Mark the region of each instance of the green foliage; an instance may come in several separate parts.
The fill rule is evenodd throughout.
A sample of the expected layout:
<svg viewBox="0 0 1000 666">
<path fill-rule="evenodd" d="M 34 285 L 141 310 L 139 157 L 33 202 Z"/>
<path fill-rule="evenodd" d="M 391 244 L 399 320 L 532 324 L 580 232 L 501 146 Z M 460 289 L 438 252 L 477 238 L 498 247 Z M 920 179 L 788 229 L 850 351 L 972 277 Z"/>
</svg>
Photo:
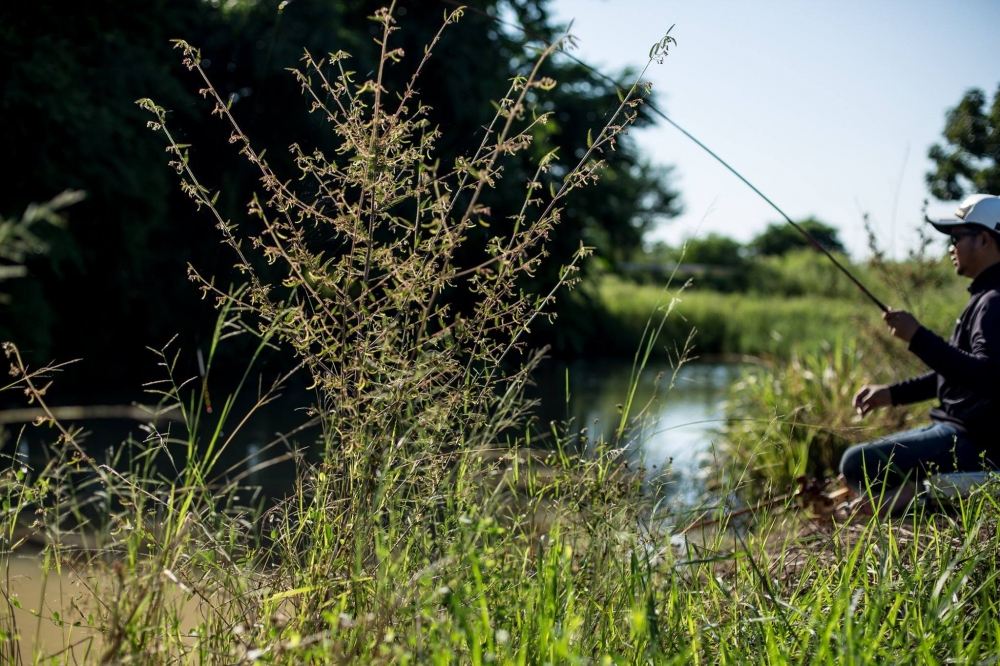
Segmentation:
<svg viewBox="0 0 1000 666">
<path fill-rule="evenodd" d="M 983 90 L 975 89 L 968 90 L 957 105 L 948 111 L 944 131 L 944 145 L 936 144 L 929 149 L 928 156 L 934 163 L 934 169 L 926 174 L 926 179 L 932 194 L 939 199 L 948 200 L 960 199 L 969 194 L 979 192 L 993 193 L 1000 192 L 1000 87 L 999 85 L 990 104 Z"/>
<path fill-rule="evenodd" d="M 72 210 L 72 224 L 48 240 L 50 255 L 29 262 L 27 278 L 11 284 L 12 309 L 4 313 L 0 325 L 36 363 L 55 357 L 86 357 L 110 390 L 142 382 L 148 368 L 147 344 L 157 345 L 175 333 L 192 345 L 204 344 L 209 334 L 201 324 L 206 310 L 187 284 L 175 279 L 191 262 L 218 277 L 220 283 L 238 282 L 211 226 L 191 215 L 186 198 L 177 192 L 160 146 L 144 128 L 145 116 L 132 102 L 149 96 L 171 110 L 171 121 L 184 128 L 177 142 L 197 145 L 197 157 L 221 193 L 217 204 L 226 218 L 238 216 L 257 183 L 253 170 L 231 163 L 232 148 L 206 113 L 189 73 L 176 65 L 168 40 L 182 37 L 202 47 L 203 64 L 245 131 L 260 139 L 258 147 L 276 167 L 294 167 L 285 148 L 295 140 L 333 155 L 339 140 L 319 117 L 289 112 L 282 102 L 295 97 L 298 85 L 285 69 L 296 64 L 305 47 L 318 56 L 340 49 L 358 52 L 352 68 L 365 74 L 377 66 L 377 58 L 364 51 L 374 35 L 368 18 L 375 5 L 347 0 L 301 0 L 286 2 L 147 1 L 140 12 L 129 2 L 64 3 L 44 0 L 33 3 L 7 3 L 0 11 L 0 52 L 17 55 L 0 61 L 0 145 L 23 158 L 0 193 L 0 215 L 10 217 L 68 187 L 88 191 L 88 200 Z M 479 138 L 492 113 L 486 101 L 501 97 L 512 69 L 526 76 L 541 44 L 559 34 L 549 18 L 546 0 L 490 0 L 465 13 L 465 29 L 444 36 L 448 57 L 428 62 L 421 89 L 432 126 L 448 129 L 437 145 L 439 157 L 450 164 L 465 151 L 471 137 Z M 603 156 L 614 175 L 563 209 L 561 232 L 550 242 L 550 259 L 520 286 L 547 292 L 559 281 L 558 267 L 570 260 L 582 241 L 608 257 L 635 245 L 655 218 L 677 211 L 677 197 L 664 173 L 643 161 L 633 140 L 622 136 L 616 149 Z M 536 127 L 531 148 L 507 161 L 507 178 L 483 196 L 484 205 L 506 210 L 520 202 L 520 186 L 533 175 L 532 164 L 551 149 L 572 162 L 591 128 L 618 105 L 618 90 L 579 66 L 559 60 L 547 62 L 538 75 L 561 82 L 537 100 L 539 112 L 553 111 L 550 123 Z M 417 65 L 447 3 L 430 12 L 402 3 L 397 17 L 407 29 L 398 36 L 403 66 L 386 72 L 386 83 L 401 90 L 407 72 Z M 487 14 L 506 16 L 525 26 L 533 37 L 499 27 Z M 482 242 L 491 232 L 481 227 L 471 232 Z M 79 326 L 79 322 L 97 320 L 102 326 Z"/>
<path fill-rule="evenodd" d="M 857 339 L 845 337 L 832 345 L 748 370 L 743 379 L 732 387 L 727 413 L 728 423 L 720 448 L 721 454 L 733 468 L 749 471 L 755 479 L 764 481 L 766 487 L 756 486 L 755 494 L 785 493 L 798 477 L 827 478 L 836 475 L 840 456 L 849 445 L 865 439 L 872 439 L 913 423 L 914 413 L 906 410 L 879 411 L 862 423 L 853 412 L 851 401 L 857 389 L 887 372 L 886 359 L 870 350 L 865 354 Z"/>
<path fill-rule="evenodd" d="M 753 254 L 764 256 L 782 255 L 794 250 L 813 247 L 810 241 L 797 230 L 786 222 L 782 221 L 772 223 L 762 232 L 753 238 L 748 246 Z M 808 218 L 798 222 L 799 226 L 810 234 L 828 251 L 842 254 L 846 254 L 846 250 L 840 240 L 837 229 L 814 218 Z"/>
<path fill-rule="evenodd" d="M 762 256 L 751 262 L 748 272 L 748 290 L 763 296 L 781 296 L 835 298 L 847 301 L 857 299 L 858 293 L 857 287 L 825 257 L 812 249 L 796 249 L 780 254 Z M 873 274 L 863 265 L 852 264 L 846 256 L 840 255 L 837 259 L 864 284 L 877 288 L 878 282 Z"/>
<path fill-rule="evenodd" d="M 65 222 L 64 217 L 60 214 L 61 210 L 82 200 L 85 196 L 80 192 L 66 191 L 45 204 L 30 204 L 19 219 L 0 219 L 0 263 L 0 281 L 25 276 L 27 272 L 22 263 L 32 254 L 45 254 L 49 249 L 47 244 L 39 234 L 44 232 L 44 226 L 61 227 Z"/>
<path fill-rule="evenodd" d="M 594 322 L 593 338 L 601 341 L 601 348 L 594 353 L 628 355 L 636 348 L 650 314 L 677 298 L 676 315 L 668 319 L 659 342 L 660 349 L 672 350 L 683 343 L 694 329 L 694 348 L 698 354 L 771 355 L 788 358 L 793 351 L 817 349 L 839 335 L 848 335 L 857 328 L 857 321 L 878 316 L 862 303 L 834 298 L 796 297 L 703 291 L 695 289 L 680 290 L 637 284 L 608 275 L 596 285 L 585 285 L 606 314 Z"/>
<path fill-rule="evenodd" d="M 744 247 L 741 243 L 724 235 L 713 232 L 703 237 L 697 237 L 686 240 L 683 245 L 681 260 L 690 263 L 731 268 L 735 271 L 745 267 L 746 263 Z"/>
<path fill-rule="evenodd" d="M 208 663 L 220 661 L 295 664 L 399 662 L 406 663 L 830 663 L 850 659 L 860 663 L 942 662 L 977 663 L 992 657 L 1000 614 L 994 597 L 1000 548 L 1000 506 L 987 486 L 943 516 L 919 513 L 900 527 L 874 519 L 844 527 L 803 517 L 790 502 L 771 504 L 740 525 L 721 508 L 707 510 L 721 522 L 708 528 L 680 514 L 653 521 L 637 516 L 635 488 L 615 473 L 621 466 L 554 455 L 544 464 L 525 451 L 455 452 L 453 472 L 433 495 L 438 509 L 429 515 L 389 490 L 414 468 L 406 464 L 384 466 L 371 482 L 382 492 L 371 505 L 352 495 L 330 505 L 328 491 L 342 481 L 300 460 L 300 482 L 286 500 L 263 512 L 239 504 L 240 478 L 207 483 L 209 460 L 190 438 L 206 436 L 219 447 L 227 443 L 218 433 L 244 426 L 237 414 L 211 416 L 195 431 L 189 410 L 169 440 L 153 426 L 149 442 L 128 441 L 100 465 L 81 451 L 79 434 L 65 429 L 44 465 L 5 465 L 0 473 L 1 530 L 12 556 L 1 561 L 0 656 L 8 663 L 52 657 L 53 663 Z M 194 456 L 175 476 L 156 472 L 160 463 L 168 470 L 186 445 Z M 170 400 L 200 395 L 168 382 L 160 385 Z M 21 391 L 41 377 L 29 370 L 4 389 Z M 50 537 L 41 554 L 31 554 L 25 539 Z M 43 605 L 27 582 L 31 576 L 49 591 Z M 37 561 L 28 577 L 14 562 Z M 14 349 L 6 348 L 14 366 L 24 369 Z"/>
<path fill-rule="evenodd" d="M 108 359 L 99 376 L 116 383 L 149 339 L 184 324 L 179 312 L 194 312 L 194 299 L 180 297 L 184 286 L 162 276 L 179 271 L 192 246 L 206 237 L 169 217 L 171 180 L 162 168 L 162 151 L 143 129 L 143 118 L 130 101 L 155 89 L 176 108 L 186 108 L 194 96 L 185 94 L 164 58 L 168 37 L 200 27 L 210 31 L 215 24 L 209 5 L 193 0 L 145 3 L 141 12 L 130 3 L 108 0 L 91 4 L 47 2 L 4 6 L 0 11 L 0 50 L 6 54 L 0 72 L 4 85 L 0 93 L 0 143 L 22 160 L 8 175 L 0 202 L 0 214 L 10 215 L 67 188 L 86 191 L 89 198 L 69 211 L 70 225 L 46 237 L 49 253 L 27 261 L 29 277 L 11 285 L 12 307 L 3 316 L 4 335 L 19 341 L 36 363 L 46 361 L 54 354 Z M 150 332 L 141 340 L 133 339 L 140 325 Z M 99 319 L 103 326 L 79 325 Z M 178 304 L 176 308 L 164 306 L 164 301 Z"/>
</svg>

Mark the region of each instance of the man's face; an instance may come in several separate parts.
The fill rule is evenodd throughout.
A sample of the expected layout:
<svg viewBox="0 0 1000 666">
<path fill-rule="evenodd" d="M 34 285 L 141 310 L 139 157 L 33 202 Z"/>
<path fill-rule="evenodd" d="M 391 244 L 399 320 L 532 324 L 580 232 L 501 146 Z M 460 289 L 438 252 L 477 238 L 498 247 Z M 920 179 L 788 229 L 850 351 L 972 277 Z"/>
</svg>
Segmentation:
<svg viewBox="0 0 1000 666">
<path fill-rule="evenodd" d="M 976 277 L 981 267 L 981 256 L 985 241 L 982 237 L 985 231 L 970 227 L 956 227 L 949 233 L 949 254 L 957 274 L 968 277 Z"/>
</svg>

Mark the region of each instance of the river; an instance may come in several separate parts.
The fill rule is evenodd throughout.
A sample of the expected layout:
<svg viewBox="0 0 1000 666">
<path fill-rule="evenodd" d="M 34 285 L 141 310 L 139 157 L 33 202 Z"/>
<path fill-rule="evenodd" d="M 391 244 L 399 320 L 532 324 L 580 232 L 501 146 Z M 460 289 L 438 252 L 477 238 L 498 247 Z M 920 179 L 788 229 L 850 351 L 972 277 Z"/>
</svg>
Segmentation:
<svg viewBox="0 0 1000 666">
<path fill-rule="evenodd" d="M 632 461 L 645 467 L 647 488 L 693 502 L 701 492 L 701 470 L 722 425 L 726 394 L 743 369 L 741 364 L 691 362 L 676 369 L 664 363 L 648 365 L 639 376 L 631 402 L 629 425 L 620 441 Z M 632 387 L 632 363 L 618 359 L 565 361 L 550 359 L 539 368 L 527 396 L 538 401 L 532 446 L 551 446 L 552 424 L 574 443 L 613 442 Z M 223 455 L 217 468 L 230 478 L 238 474 L 266 496 L 282 496 L 292 484 L 296 468 L 290 461 L 270 465 L 275 458 L 288 455 L 288 443 L 296 441 L 306 458 L 314 457 L 307 444 L 316 436 L 316 428 L 303 430 L 296 436 L 285 439 L 280 436 L 309 421 L 302 407 L 310 402 L 310 395 L 302 389 L 288 391 L 249 420 Z M 155 436 L 134 421 L 94 420 L 81 422 L 86 426 L 85 447 L 100 460 L 112 462 L 121 442 L 130 437 L 139 442 L 132 450 L 142 451 L 144 439 Z M 44 443 L 55 438 L 52 429 L 27 428 L 22 434 L 15 457 L 37 467 L 45 463 Z M 178 475 L 183 464 L 183 445 L 173 445 L 170 463 L 179 469 L 160 469 L 163 474 Z M 158 430 L 185 438 L 181 424 L 164 422 Z M 250 408 L 246 405 L 233 409 L 237 417 Z"/>
<path fill-rule="evenodd" d="M 646 484 L 650 491 L 669 495 L 690 503 L 702 494 L 703 469 L 723 424 L 726 396 L 731 386 L 739 377 L 744 366 L 732 363 L 711 363 L 691 362 L 675 368 L 664 363 L 648 365 L 639 376 L 631 403 L 630 417 L 631 427 L 626 430 L 622 442 L 631 458 L 646 468 Z M 537 395 L 541 402 L 539 411 L 542 422 L 568 423 L 571 431 L 585 430 L 590 441 L 600 437 L 613 442 L 632 384 L 632 364 L 618 360 L 578 360 L 570 362 L 551 362 L 539 373 Z"/>
</svg>

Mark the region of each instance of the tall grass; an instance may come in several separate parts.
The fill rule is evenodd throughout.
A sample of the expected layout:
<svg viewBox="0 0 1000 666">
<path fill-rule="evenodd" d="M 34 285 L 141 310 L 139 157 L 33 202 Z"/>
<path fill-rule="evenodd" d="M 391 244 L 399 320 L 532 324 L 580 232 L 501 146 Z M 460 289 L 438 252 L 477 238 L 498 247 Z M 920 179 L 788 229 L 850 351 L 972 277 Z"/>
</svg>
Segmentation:
<svg viewBox="0 0 1000 666">
<path fill-rule="evenodd" d="M 305 479 L 287 501 L 304 509 L 297 518 L 280 508 L 259 515 L 232 507 L 232 490 L 171 487 L 170 479 L 116 471 L 113 464 L 96 465 L 97 481 L 60 479 L 82 464 L 70 454 L 51 470 L 7 470 L 3 477 L 7 511 L 33 512 L 51 539 L 41 559 L 51 585 L 85 582 L 43 608 L 10 578 L 4 581 L 4 658 L 64 662 L 323 663 L 336 662 L 529 663 L 853 662 L 948 661 L 975 663 L 995 653 L 1000 617 L 994 595 L 1000 539 L 995 528 L 999 506 L 988 492 L 977 493 L 950 514 L 916 515 L 894 526 L 875 522 L 841 527 L 812 522 L 784 503 L 755 514 L 752 528 L 725 519 L 710 530 L 691 529 L 680 539 L 664 526 L 639 522 L 626 486 L 609 483 L 607 465 L 553 461 L 544 470 L 512 456 L 502 466 L 473 473 L 482 459 L 468 455 L 453 487 L 441 489 L 439 516 L 417 518 L 404 505 L 389 503 L 376 515 L 352 514 L 357 529 L 338 533 Z M 84 497 L 116 500 L 99 508 L 109 523 L 88 545 L 72 545 L 80 525 L 58 520 L 56 507 L 76 506 L 79 521 Z M 41 624 L 61 629 L 62 644 L 35 642 Z M 544 526 L 528 527 L 531 514 L 544 515 Z M 15 608 L 38 608 L 37 619 Z M 170 444 L 152 449 L 165 456 Z"/>
<path fill-rule="evenodd" d="M 879 365 L 885 373 L 889 364 L 875 357 L 870 347 L 859 345 L 857 341 L 841 339 L 825 349 L 793 355 L 790 359 L 780 359 L 748 368 L 741 379 L 731 388 L 727 409 L 727 425 L 719 446 L 721 457 L 742 476 L 749 469 L 755 495 L 788 492 L 798 477 L 827 478 L 837 475 L 840 456 L 847 447 L 856 442 L 875 438 L 896 430 L 914 427 L 925 411 L 898 408 L 876 412 L 863 421 L 853 411 L 852 398 L 859 388 L 879 375 Z"/>
<path fill-rule="evenodd" d="M 683 344 L 693 328 L 696 334 L 694 345 L 696 353 L 789 357 L 793 351 L 815 349 L 836 336 L 844 336 L 855 329 L 857 320 L 871 314 L 855 302 L 819 297 L 767 297 L 743 293 L 721 293 L 688 289 L 676 294 L 678 301 L 674 307 L 674 315 L 665 323 L 659 342 L 661 347 Z M 602 349 L 611 354 L 631 355 L 641 339 L 649 314 L 670 296 L 662 287 L 640 285 L 611 276 L 604 276 L 596 287 L 596 297 L 605 316 L 592 324 L 601 331 L 593 337 L 600 340 Z"/>
<path fill-rule="evenodd" d="M 615 442 L 597 445 L 588 459 L 568 454 L 559 437 L 548 454 L 529 450 L 521 433 L 527 406 L 519 395 L 535 357 L 518 352 L 522 336 L 550 299 L 520 294 L 515 281 L 544 257 L 544 237 L 554 230 L 562 197 L 600 172 L 592 151 L 544 196 L 530 181 L 524 206 L 472 265 L 460 263 L 469 226 L 490 213 L 479 206 L 481 192 L 502 175 L 503 158 L 529 140 L 531 101 L 551 84 L 518 76 L 480 146 L 467 161 L 441 168 L 431 160 L 435 130 L 425 126 L 412 84 L 393 98 L 379 77 L 356 84 L 337 53 L 328 65 L 307 55 L 298 80 L 344 144 L 336 158 L 293 147 L 308 193 L 273 173 L 206 78 L 205 94 L 226 122 L 241 153 L 261 172 L 261 191 L 249 206 L 254 225 L 221 217 L 185 146 L 167 141 L 185 190 L 213 216 L 248 285 L 225 291 L 192 268 L 192 277 L 219 303 L 219 319 L 201 379 L 179 376 L 181 352 L 170 346 L 158 352 L 164 378 L 147 388 L 182 419 L 171 426 L 151 420 L 142 437 L 99 455 L 80 431 L 57 420 L 45 394 L 59 367 L 29 368 L 15 347 L 5 346 L 11 378 L 3 390 L 21 393 L 41 411 L 31 433 L 51 432 L 52 444 L 26 461 L 14 455 L 0 474 L 7 575 L 1 580 L 0 647 L 7 662 L 166 663 L 660 663 L 930 659 L 972 661 L 991 655 L 1000 624 L 992 592 L 998 545 L 995 502 L 980 493 L 953 517 L 886 532 L 876 522 L 859 529 L 816 528 L 778 507 L 758 517 L 753 534 L 741 528 L 670 540 L 685 525 L 677 518 L 653 520 Z M 267 508 L 246 501 L 249 469 L 223 466 L 223 454 L 299 370 L 309 377 L 317 400 L 303 417 L 318 425 L 321 435 L 277 434 L 271 462 L 285 457 L 297 467 L 295 487 Z M 228 394 L 212 382 L 214 352 L 235 335 L 257 339 L 243 378 Z M 39 570 L 62 594 L 44 605 L 20 591 L 9 563 L 40 539 Z M 292 363 L 271 380 L 257 379 L 259 355 L 272 345 L 291 351 Z M 383 68 L 395 60 L 392 12 L 379 12 Z M 479 295 L 475 309 L 460 314 L 448 305 L 448 291 L 461 286 Z M 593 142 L 594 151 L 610 148 L 621 118 L 615 114 Z M 180 43 L 187 65 L 202 76 L 196 49 Z M 144 101 L 165 133 L 166 112 Z M 40 641 L 43 628 L 56 630 L 57 645 Z M 305 443 L 318 452 L 318 462 L 300 454 Z M 253 405 L 247 413 L 235 409 L 248 394 Z"/>
<path fill-rule="evenodd" d="M 640 343 L 649 314 L 673 296 L 678 296 L 674 317 L 665 324 L 660 341 L 660 347 L 682 344 L 693 328 L 696 332 L 695 351 L 702 354 L 744 355 L 788 359 L 795 353 L 821 352 L 838 339 L 879 336 L 879 311 L 852 291 L 849 296 L 840 289 L 816 289 L 803 293 L 786 281 L 772 291 L 720 292 L 693 287 L 681 290 L 637 283 L 612 275 L 604 275 L 582 286 L 601 314 L 583 328 L 587 329 L 585 337 L 600 344 L 591 344 L 590 352 L 629 358 Z M 893 307 L 910 308 L 930 328 L 946 336 L 966 296 L 963 285 L 953 276 L 942 284 L 917 286 L 906 276 L 898 276 L 904 285 L 890 284 L 876 277 L 869 278 L 869 285 L 885 284 L 885 291 L 896 295 L 888 301 Z M 921 271 L 918 267 L 904 263 L 895 272 Z"/>
<path fill-rule="evenodd" d="M 390 43 L 397 26 L 390 6 L 372 16 L 381 30 L 379 67 L 370 80 L 357 82 L 344 52 L 316 58 L 307 52 L 294 74 L 313 112 L 323 116 L 340 145 L 332 156 L 297 144 L 290 147 L 296 170 L 292 177 L 275 173 L 204 72 L 197 48 L 177 41 L 185 66 L 202 79 L 212 112 L 222 118 L 239 153 L 261 177 L 244 221 L 226 220 L 194 168 L 190 147 L 176 142 L 165 111 L 149 99 L 138 103 L 153 115 L 150 127 L 163 135 L 183 191 L 211 215 L 246 285 L 226 290 L 191 266 L 189 276 L 221 310 L 201 383 L 176 376 L 178 352 L 160 352 L 165 379 L 148 387 L 165 406 L 178 408 L 184 423 L 181 434 L 147 425 L 148 439 L 121 447 L 113 460 L 99 461 L 88 450 L 80 432 L 61 425 L 45 402 L 51 368 L 30 369 L 13 346 L 6 347 L 14 381 L 6 389 L 23 392 L 41 410 L 37 425 L 57 430 L 52 456 L 41 468 L 18 470 L 9 479 L 9 529 L 47 538 L 54 562 L 67 556 L 63 533 L 94 534 L 99 548 L 75 553 L 80 563 L 98 569 L 110 559 L 109 576 L 95 585 L 85 621 L 102 640 L 88 640 L 86 656 L 107 661 L 187 658 L 253 660 L 321 643 L 323 654 L 338 659 L 381 657 L 390 633 L 422 621 L 423 587 L 448 588 L 446 573 L 469 552 L 487 553 L 508 531 L 531 544 L 535 526 L 565 518 L 579 536 L 610 534 L 611 516 L 636 512 L 638 481 L 615 462 L 621 451 L 605 445 L 587 462 L 560 453 L 538 476 L 533 459 L 518 452 L 528 408 L 521 391 L 539 357 L 525 348 L 524 336 L 561 288 L 572 285 L 583 247 L 548 294 L 532 295 L 519 288 L 547 256 L 545 241 L 556 228 L 566 196 L 600 177 L 602 156 L 635 116 L 644 88 L 637 83 L 588 140 L 575 164 L 561 164 L 555 152 L 544 153 L 525 184 L 523 202 L 512 210 L 493 210 L 483 202 L 512 161 L 526 153 L 551 114 L 539 111 L 555 82 L 540 75 L 542 65 L 562 44 L 550 45 L 526 75 L 514 76 L 479 144 L 452 164 L 442 164 L 434 147 L 440 136 L 416 94 L 420 75 L 444 30 L 459 20 L 461 9 L 449 14 L 401 91 L 388 91 L 386 72 L 406 57 Z M 316 465 L 297 457 L 299 471 L 292 494 L 262 514 L 239 502 L 241 476 L 219 468 L 243 429 L 299 370 L 307 375 L 316 397 L 310 413 L 321 429 Z M 207 392 L 216 350 L 226 337 L 254 335 L 258 345 L 236 390 L 213 409 Z M 271 381 L 251 380 L 257 355 L 272 345 L 291 351 L 291 369 Z M 526 639 L 546 645 L 561 630 L 556 616 Z M 12 614 L 5 631 L 12 658 L 23 635 Z M 191 629 L 183 610 L 194 598 L 202 621 Z M 468 633 L 476 629 L 463 604 L 452 609 Z M 253 390 L 253 408 L 241 415 L 235 408 Z M 516 555 L 522 567 L 532 567 L 531 548 Z M 466 646 L 474 662 L 484 646 L 469 640 Z M 19 518 L 30 509 L 42 517 L 26 526 Z M 492 222 L 497 230 L 485 237 L 476 231 Z"/>
</svg>

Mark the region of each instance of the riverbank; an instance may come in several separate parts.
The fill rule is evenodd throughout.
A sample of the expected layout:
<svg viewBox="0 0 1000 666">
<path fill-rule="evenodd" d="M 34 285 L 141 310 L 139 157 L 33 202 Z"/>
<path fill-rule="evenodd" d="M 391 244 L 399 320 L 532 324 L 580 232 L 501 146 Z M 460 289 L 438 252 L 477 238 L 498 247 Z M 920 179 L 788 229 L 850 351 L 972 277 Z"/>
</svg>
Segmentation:
<svg viewBox="0 0 1000 666">
<path fill-rule="evenodd" d="M 789 359 L 794 353 L 807 353 L 830 348 L 839 341 L 856 338 L 860 335 L 876 335 L 882 328 L 879 311 L 864 297 L 824 296 L 822 292 L 801 296 L 773 295 L 747 292 L 727 293 L 693 288 L 681 289 L 679 285 L 664 287 L 633 282 L 608 274 L 584 287 L 604 316 L 595 318 L 585 338 L 597 342 L 605 354 L 630 358 L 639 347 L 650 320 L 659 323 L 660 315 L 669 308 L 672 314 L 664 321 L 657 347 L 657 352 L 673 351 L 690 338 L 696 355 L 752 356 Z M 930 328 L 946 335 L 967 297 L 957 279 L 945 286 L 897 296 L 889 302 L 912 309 Z"/>
<path fill-rule="evenodd" d="M 303 664 L 342 663 L 664 663 L 905 663 L 910 661 L 976 663 L 994 654 L 1000 613 L 993 597 L 1000 549 L 997 503 L 980 492 L 952 513 L 916 514 L 888 524 L 873 520 L 839 524 L 800 512 L 792 501 L 729 522 L 724 505 L 715 514 L 721 521 L 694 531 L 636 520 L 620 488 L 605 502 L 595 467 L 576 468 L 578 487 L 565 486 L 568 476 L 557 474 L 522 487 L 528 498 L 525 511 L 544 509 L 550 518 L 542 529 L 502 518 L 504 502 L 466 503 L 458 486 L 441 486 L 442 511 L 433 525 L 414 525 L 396 500 L 384 506 L 376 522 L 353 516 L 365 530 L 323 535 L 333 525 L 320 513 L 297 525 L 246 512 L 238 521 L 274 524 L 279 542 L 300 530 L 309 535 L 308 548 L 270 561 L 248 528 L 231 529 L 226 536 L 201 530 L 212 522 L 200 498 L 195 500 L 191 529 L 153 541 L 138 537 L 147 527 L 138 521 L 91 552 L 53 546 L 36 560 L 4 560 L 8 581 L 3 590 L 13 612 L 4 623 L 3 657 L 10 662 L 46 659 L 59 663 L 110 661 Z"/>
<path fill-rule="evenodd" d="M 307 445 L 320 453 L 314 463 L 295 457 L 294 483 L 285 501 L 262 508 L 249 477 L 219 475 L 213 463 L 252 414 L 207 412 L 194 386 L 182 421 L 168 436 L 151 427 L 146 442 L 129 441 L 114 461 L 99 462 L 73 453 L 77 435 L 68 430 L 51 446 L 47 465 L 7 469 L 1 478 L 6 492 L 5 535 L 28 523 L 47 538 L 35 572 L 25 570 L 23 543 L 5 560 L 8 613 L 0 613 L 2 658 L 98 661 L 276 663 L 570 663 L 593 660 L 654 663 L 827 661 L 847 657 L 859 662 L 923 660 L 975 662 L 993 653 L 1000 614 L 991 596 L 1000 546 L 997 503 L 981 491 L 951 514 L 916 514 L 896 523 L 836 524 L 789 499 L 730 519 L 730 500 L 693 514 L 664 501 L 652 507 L 640 479 L 615 449 L 613 435 L 596 432 L 589 458 L 566 454 L 569 431 L 552 429 L 554 454 L 540 471 L 512 440 L 509 452 L 486 459 L 472 454 L 484 431 L 470 430 L 458 447 L 443 448 L 374 431 L 347 449 L 332 430 L 285 438 L 289 452 Z M 760 394 L 786 396 L 764 409 L 815 406 L 811 420 L 843 408 L 845 387 L 873 369 L 849 347 L 805 357 L 784 378 L 771 366 Z M 777 432 L 769 439 L 747 439 L 746 459 L 731 455 L 732 468 L 761 469 L 762 450 L 785 436 Z M 778 489 L 747 475 L 723 477 L 716 497 L 729 498 L 752 483 L 767 491 Z M 102 539 L 82 549 L 73 544 L 75 532 L 97 529 Z M 189 457 L 174 476 L 165 474 L 179 445 Z M 827 367 L 842 378 L 831 383 Z"/>
</svg>

